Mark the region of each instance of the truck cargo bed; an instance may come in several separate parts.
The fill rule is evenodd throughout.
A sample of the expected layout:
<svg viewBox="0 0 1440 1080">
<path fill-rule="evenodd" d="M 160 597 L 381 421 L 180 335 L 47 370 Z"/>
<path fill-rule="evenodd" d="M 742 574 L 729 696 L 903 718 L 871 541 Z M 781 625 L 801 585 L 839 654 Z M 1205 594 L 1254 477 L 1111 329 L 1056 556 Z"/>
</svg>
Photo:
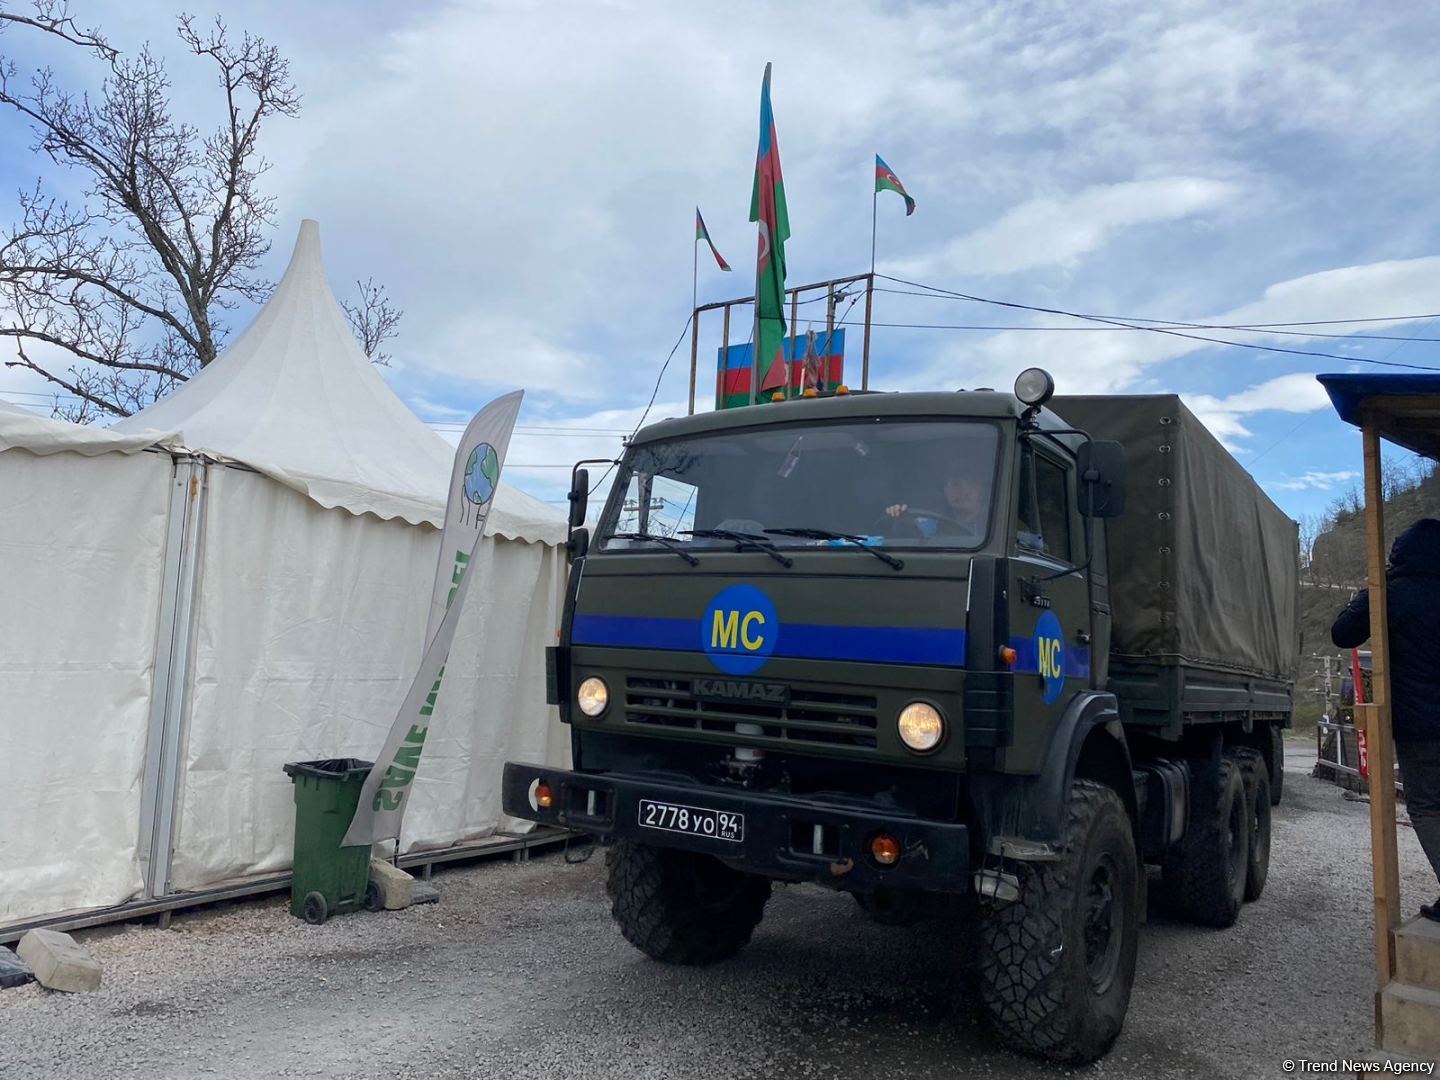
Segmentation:
<svg viewBox="0 0 1440 1080">
<path fill-rule="evenodd" d="M 1203 700 L 1218 700 L 1248 682 L 1292 685 L 1299 657 L 1299 594 L 1298 529 L 1175 394 L 1142 396 L 1056 397 L 1050 404 L 1058 416 L 1097 439 L 1118 441 L 1125 448 L 1128 476 L 1125 513 L 1105 523 L 1112 611 L 1111 681 L 1152 665 L 1161 671 L 1194 667 L 1196 675 L 1174 675 L 1194 690 Z M 1167 686 L 1165 675 L 1146 676 L 1153 687 Z"/>
<path fill-rule="evenodd" d="M 1200 723 L 1274 721 L 1288 727 L 1292 707 L 1291 682 L 1247 673 L 1199 667 L 1183 663 L 1140 662 L 1111 657 L 1109 687 L 1119 702 L 1122 724 L 1144 728 L 1162 738 L 1178 738 L 1183 725 Z"/>
</svg>

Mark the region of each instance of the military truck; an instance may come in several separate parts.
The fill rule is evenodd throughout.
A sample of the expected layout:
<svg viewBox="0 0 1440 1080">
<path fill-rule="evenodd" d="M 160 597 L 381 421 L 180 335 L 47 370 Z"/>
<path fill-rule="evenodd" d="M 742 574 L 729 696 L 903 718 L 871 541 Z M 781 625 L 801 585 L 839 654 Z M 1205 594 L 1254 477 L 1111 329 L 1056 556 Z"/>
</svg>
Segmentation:
<svg viewBox="0 0 1440 1080">
<path fill-rule="evenodd" d="M 642 429 L 628 444 L 593 536 L 585 527 L 589 470 L 577 467 L 571 494 L 571 567 L 559 644 L 548 653 L 549 697 L 571 729 L 572 770 L 508 762 L 503 787 L 507 813 L 596 835 L 607 845 L 608 890 L 622 935 L 651 958 L 671 964 L 714 964 L 742 949 L 761 919 L 774 882 L 812 882 L 853 893 L 863 908 L 887 922 L 938 909 L 976 922 L 979 995 L 1000 1039 L 1022 1051 L 1074 1064 L 1098 1058 L 1115 1041 L 1127 1012 L 1150 865 L 1175 911 L 1206 926 L 1228 926 L 1265 886 L 1282 729 L 1289 724 L 1298 647 L 1297 529 L 1175 396 L 1054 398 L 1049 374 L 1030 368 L 1010 392 L 834 393 L 667 420 Z"/>
</svg>

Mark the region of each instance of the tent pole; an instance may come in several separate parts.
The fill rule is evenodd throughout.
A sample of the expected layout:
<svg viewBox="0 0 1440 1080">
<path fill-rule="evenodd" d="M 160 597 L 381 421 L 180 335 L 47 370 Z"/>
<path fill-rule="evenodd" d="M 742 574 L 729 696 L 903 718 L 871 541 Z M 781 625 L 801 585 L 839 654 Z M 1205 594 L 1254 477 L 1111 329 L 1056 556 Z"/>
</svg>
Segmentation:
<svg viewBox="0 0 1440 1080">
<path fill-rule="evenodd" d="M 1363 428 L 1367 574 L 1371 621 L 1372 683 L 1371 708 L 1356 710 L 1364 719 L 1368 759 L 1377 974 L 1375 1004 L 1377 1044 L 1382 1040 L 1380 994 L 1393 977 L 1395 966 L 1394 928 L 1399 924 L 1399 891 L 1395 807 L 1393 735 L 1391 725 L 1391 690 L 1389 665 L 1382 464 L 1380 437 L 1374 422 L 1367 418 Z"/>
</svg>

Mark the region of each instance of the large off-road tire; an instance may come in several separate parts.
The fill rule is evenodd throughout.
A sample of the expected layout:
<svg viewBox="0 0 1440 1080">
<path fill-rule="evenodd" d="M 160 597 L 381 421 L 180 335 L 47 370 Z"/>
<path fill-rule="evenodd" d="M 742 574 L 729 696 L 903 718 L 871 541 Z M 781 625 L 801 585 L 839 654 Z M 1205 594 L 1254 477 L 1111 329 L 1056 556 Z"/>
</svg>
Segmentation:
<svg viewBox="0 0 1440 1080">
<path fill-rule="evenodd" d="M 1248 749 L 1238 749 L 1228 755 L 1235 760 L 1242 774 L 1250 818 L 1250 831 L 1244 901 L 1257 900 L 1262 893 L 1268 874 L 1268 866 L 1270 858 L 1272 801 L 1269 775 L 1263 757 L 1259 752 Z"/>
<path fill-rule="evenodd" d="M 1230 758 L 1222 758 L 1217 767 L 1209 758 L 1192 762 L 1189 815 L 1185 836 L 1172 850 L 1165 866 L 1165 885 L 1172 905 L 1181 916 L 1205 926 L 1228 927 L 1236 921 L 1243 903 L 1249 858 L 1250 814 L 1240 767 Z"/>
<path fill-rule="evenodd" d="M 1005 1042 L 1020 1051 L 1071 1064 L 1091 1062 L 1106 1052 L 1120 1032 L 1127 1011 L 1134 975 L 1138 932 L 1139 866 L 1130 819 L 1119 796 L 1106 785 L 1080 778 L 1072 785 L 1063 851 L 1056 862 L 1020 865 L 1020 899 L 994 907 L 982 918 L 980 938 L 981 996 L 994 1027 Z"/>
<path fill-rule="evenodd" d="M 769 880 L 738 872 L 710 856 L 622 841 L 607 851 L 607 891 L 612 900 L 612 914 L 626 939 L 647 955 L 661 962 L 685 965 L 708 965 L 728 958 L 742 949 L 761 920 L 771 889 Z"/>
</svg>

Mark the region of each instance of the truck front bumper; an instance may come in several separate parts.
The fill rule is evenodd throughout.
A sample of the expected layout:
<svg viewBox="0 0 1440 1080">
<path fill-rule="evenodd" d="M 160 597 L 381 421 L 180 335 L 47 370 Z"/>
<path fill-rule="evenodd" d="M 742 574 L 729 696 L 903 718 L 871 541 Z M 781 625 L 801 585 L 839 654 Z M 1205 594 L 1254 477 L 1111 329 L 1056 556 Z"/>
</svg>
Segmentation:
<svg viewBox="0 0 1440 1080">
<path fill-rule="evenodd" d="M 503 808 L 508 815 L 592 834 L 609 841 L 622 839 L 713 855 L 744 871 L 779 880 L 817 882 L 862 892 L 881 887 L 961 892 L 970 889 L 970 832 L 965 824 L 927 820 L 875 804 L 846 804 L 613 773 L 591 774 L 507 762 L 503 780 Z M 743 817 L 743 834 L 739 841 L 643 826 L 642 801 Z M 870 842 L 882 832 L 898 840 L 902 856 L 892 866 L 881 866 L 870 856 Z M 535 791 L 542 782 L 552 793 L 549 807 L 537 806 Z"/>
</svg>

